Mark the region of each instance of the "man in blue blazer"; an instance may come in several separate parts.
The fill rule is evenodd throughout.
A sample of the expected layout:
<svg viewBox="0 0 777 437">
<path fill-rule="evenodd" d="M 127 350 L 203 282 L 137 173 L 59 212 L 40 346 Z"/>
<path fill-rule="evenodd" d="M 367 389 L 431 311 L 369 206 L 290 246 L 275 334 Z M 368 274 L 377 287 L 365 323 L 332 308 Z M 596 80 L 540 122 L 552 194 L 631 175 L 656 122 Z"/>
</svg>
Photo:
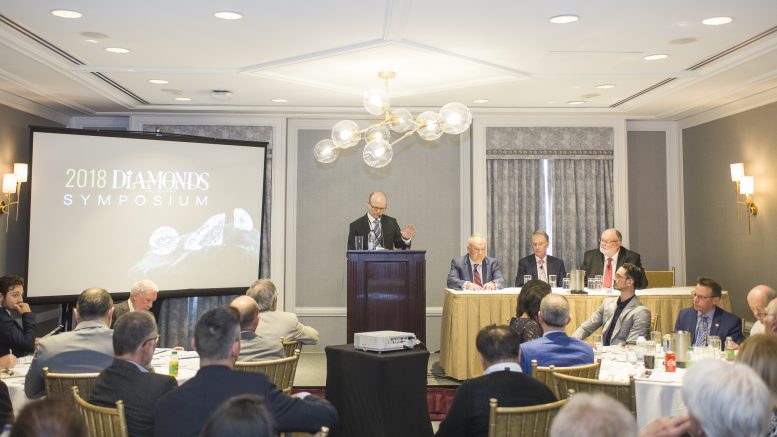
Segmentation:
<svg viewBox="0 0 777 437">
<path fill-rule="evenodd" d="M 566 275 L 566 272 L 563 260 L 546 254 L 549 246 L 549 237 L 547 233 L 542 230 L 537 230 L 532 234 L 531 239 L 533 254 L 520 259 L 519 264 L 518 273 L 515 280 L 516 287 L 524 285 L 524 275 L 530 275 L 534 279 L 540 279 L 548 282 L 550 275 L 556 275 L 556 282 L 549 285 L 556 287 L 563 283 L 563 279 Z"/>
<path fill-rule="evenodd" d="M 400 249 L 409 249 L 411 245 L 411 240 L 415 233 L 414 224 L 408 224 L 405 229 L 401 230 L 396 219 L 384 214 L 387 207 L 387 196 L 382 192 L 374 192 L 369 195 L 367 213 L 354 221 L 350 224 L 347 245 L 348 250 L 355 250 L 355 236 L 363 236 L 364 249 L 373 250 L 368 245 L 370 234 L 374 236 L 378 245 L 387 250 Z"/>
<path fill-rule="evenodd" d="M 519 362 L 524 373 L 531 375 L 531 361 L 536 359 L 539 366 L 549 366 L 566 367 L 590 364 L 594 362 L 594 355 L 592 347 L 581 340 L 568 336 L 565 331 L 565 327 L 570 321 L 570 306 L 566 298 L 559 294 L 549 294 L 543 298 L 538 315 L 539 322 L 544 332 L 543 337 L 521 344 Z"/>
<path fill-rule="evenodd" d="M 451 268 L 447 280 L 447 287 L 451 289 L 484 290 L 492 290 L 504 288 L 505 283 L 503 275 L 496 259 L 491 257 L 487 257 L 487 243 L 485 237 L 479 234 L 473 234 L 468 240 L 467 250 L 468 254 L 461 257 L 454 257 L 451 262 Z"/>
<path fill-rule="evenodd" d="M 692 344 L 696 346 L 707 345 L 708 336 L 717 336 L 721 338 L 721 347 L 725 347 L 725 339 L 729 336 L 739 345 L 744 339 L 741 319 L 737 316 L 724 310 L 717 306 L 722 294 L 722 286 L 712 279 L 705 277 L 699 277 L 693 293 L 693 307 L 681 310 L 676 320 L 675 331 L 690 331 Z"/>
</svg>

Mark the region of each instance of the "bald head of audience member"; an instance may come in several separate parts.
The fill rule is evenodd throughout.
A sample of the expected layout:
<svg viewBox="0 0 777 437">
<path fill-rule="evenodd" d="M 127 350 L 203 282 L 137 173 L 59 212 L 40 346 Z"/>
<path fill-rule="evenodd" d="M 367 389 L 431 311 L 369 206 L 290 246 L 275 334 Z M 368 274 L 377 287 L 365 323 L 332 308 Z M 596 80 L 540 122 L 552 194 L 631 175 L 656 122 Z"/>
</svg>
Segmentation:
<svg viewBox="0 0 777 437">
<path fill-rule="evenodd" d="M 766 314 L 766 308 L 770 301 L 777 298 L 777 292 L 767 285 L 760 284 L 754 287 L 747 293 L 747 303 L 756 319 L 763 325 L 766 326 L 766 322 L 764 318 Z"/>
<path fill-rule="evenodd" d="M 264 398 L 257 395 L 246 394 L 233 397 L 225 402 L 208 418 L 199 437 L 219 437 L 223 436 L 238 437 L 269 437 L 277 435 L 275 422 L 265 405 Z"/>
<path fill-rule="evenodd" d="M 196 325 L 192 345 L 199 355 L 202 367 L 210 365 L 224 365 L 232 369 L 239 355 L 240 347 L 240 337 L 239 314 L 236 309 L 229 307 L 218 307 L 208 311 L 201 316 Z"/>
<path fill-rule="evenodd" d="M 568 301 L 563 295 L 557 294 L 549 294 L 542 299 L 538 316 L 539 322 L 545 333 L 556 331 L 564 331 L 571 319 L 570 314 L 570 306 Z"/>
<path fill-rule="evenodd" d="M 133 308 L 137 311 L 150 311 L 154 303 L 157 299 L 158 291 L 158 286 L 152 281 L 145 279 L 135 282 L 132 286 L 130 293 L 130 301 L 132 302 Z"/>
<path fill-rule="evenodd" d="M 480 357 L 481 363 L 485 369 L 494 364 L 504 362 L 518 363 L 520 343 L 520 338 L 517 333 L 505 325 L 498 325 L 492 324 L 480 330 L 476 338 L 476 347 Z"/>
<path fill-rule="evenodd" d="M 607 437 L 636 437 L 638 433 L 636 421 L 634 417 L 623 404 L 604 394 L 598 394 L 578 393 L 571 397 L 567 403 L 561 409 L 552 424 L 550 431 L 550 437 L 586 437 L 590 436 Z"/>
<path fill-rule="evenodd" d="M 101 321 L 110 327 L 113 311 L 113 301 L 107 290 L 100 288 L 88 288 L 82 292 L 77 300 L 74 313 L 78 323 L 95 320 Z"/>
<path fill-rule="evenodd" d="M 766 313 L 764 316 L 764 325 L 766 333 L 772 333 L 777 334 L 777 299 L 772 299 L 769 303 L 766 308 Z"/>
<path fill-rule="evenodd" d="M 118 319 L 114 325 L 113 330 L 113 345 L 115 356 L 118 358 L 136 363 L 144 367 L 148 367 L 152 361 L 156 346 L 159 337 L 156 323 L 154 318 L 149 312 L 143 311 L 134 311 L 126 314 Z"/>
<path fill-rule="evenodd" d="M 259 312 L 271 311 L 275 311 L 277 306 L 277 291 L 276 287 L 272 281 L 268 279 L 261 279 L 254 282 L 247 290 L 246 295 L 249 296 L 255 300 L 259 307 Z"/>
<path fill-rule="evenodd" d="M 230 306 L 238 311 L 240 320 L 240 327 L 241 331 L 255 331 L 259 323 L 259 306 L 255 300 L 250 296 L 244 295 L 236 298 L 231 301 Z"/>
</svg>

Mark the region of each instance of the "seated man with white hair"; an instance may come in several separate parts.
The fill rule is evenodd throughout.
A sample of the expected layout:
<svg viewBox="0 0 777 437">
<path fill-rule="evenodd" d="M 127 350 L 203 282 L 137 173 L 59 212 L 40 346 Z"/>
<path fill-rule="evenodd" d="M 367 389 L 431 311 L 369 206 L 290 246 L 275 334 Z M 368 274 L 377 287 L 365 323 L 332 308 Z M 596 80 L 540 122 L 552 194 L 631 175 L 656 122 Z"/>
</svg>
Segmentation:
<svg viewBox="0 0 777 437">
<path fill-rule="evenodd" d="M 118 318 L 127 313 L 134 311 L 151 311 L 153 304 L 157 299 L 159 287 L 152 281 L 145 279 L 135 282 L 131 287 L 129 299 L 114 306 L 111 326 L 115 323 Z"/>
<path fill-rule="evenodd" d="M 561 409 L 552 424 L 550 431 L 550 437 L 586 437 L 590 436 L 607 437 L 637 437 L 637 426 L 635 418 L 625 406 L 611 397 L 600 393 L 595 394 L 579 393 L 572 396 L 568 402 Z"/>
<path fill-rule="evenodd" d="M 777 298 L 770 301 L 766 308 L 766 313 L 764 316 L 764 323 L 765 333 L 773 333 L 777 334 Z"/>
<path fill-rule="evenodd" d="M 766 313 L 766 308 L 769 302 L 777 297 L 777 292 L 772 288 L 767 285 L 760 284 L 754 287 L 747 293 L 747 302 L 756 319 L 750 331 L 750 335 L 760 334 L 765 332 L 765 322 L 764 317 Z"/>
</svg>

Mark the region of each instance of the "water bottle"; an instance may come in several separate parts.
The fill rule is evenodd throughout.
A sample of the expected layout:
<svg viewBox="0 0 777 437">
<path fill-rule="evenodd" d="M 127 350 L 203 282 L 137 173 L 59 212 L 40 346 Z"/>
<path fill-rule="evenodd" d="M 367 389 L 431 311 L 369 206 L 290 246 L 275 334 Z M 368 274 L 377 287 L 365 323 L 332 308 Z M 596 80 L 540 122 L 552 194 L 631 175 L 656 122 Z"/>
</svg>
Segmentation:
<svg viewBox="0 0 777 437">
<path fill-rule="evenodd" d="M 639 336 L 636 342 L 636 347 L 637 363 L 644 363 L 644 358 L 646 353 L 647 345 L 647 341 L 643 335 L 639 335 Z"/>
<path fill-rule="evenodd" d="M 726 337 L 725 346 L 726 361 L 734 361 L 736 352 L 735 349 L 735 343 L 730 335 Z"/>
<path fill-rule="evenodd" d="M 179 361 L 178 357 L 177 352 L 176 350 L 173 350 L 170 357 L 168 373 L 170 376 L 177 377 L 178 375 L 179 365 Z"/>
<path fill-rule="evenodd" d="M 373 232 L 370 232 L 368 235 L 368 250 L 375 250 L 375 237 Z"/>
</svg>

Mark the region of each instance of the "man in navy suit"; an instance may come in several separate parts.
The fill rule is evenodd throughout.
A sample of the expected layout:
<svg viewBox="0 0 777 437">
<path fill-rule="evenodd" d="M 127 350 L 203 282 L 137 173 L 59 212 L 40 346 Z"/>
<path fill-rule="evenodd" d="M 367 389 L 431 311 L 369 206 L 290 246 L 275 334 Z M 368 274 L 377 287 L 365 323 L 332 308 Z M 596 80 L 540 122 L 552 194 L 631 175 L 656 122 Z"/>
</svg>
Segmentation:
<svg viewBox="0 0 777 437">
<path fill-rule="evenodd" d="M 520 259 L 519 264 L 518 273 L 515 280 L 516 287 L 524 285 L 524 275 L 530 275 L 534 278 L 548 282 L 550 275 L 556 275 L 556 282 L 549 285 L 556 287 L 560 285 L 567 273 L 564 266 L 563 260 L 546 254 L 549 246 L 549 237 L 547 233 L 542 230 L 537 230 L 532 234 L 531 239 L 533 254 Z"/>
<path fill-rule="evenodd" d="M 531 375 L 531 361 L 536 359 L 539 366 L 550 366 L 565 367 L 589 364 L 594 363 L 594 355 L 592 347 L 581 340 L 568 336 L 565 331 L 565 327 L 570 321 L 570 306 L 567 300 L 563 295 L 555 294 L 549 294 L 542 299 L 538 316 L 539 322 L 543 329 L 543 337 L 524 343 L 520 346 L 520 357 L 519 362 L 524 373 Z"/>
<path fill-rule="evenodd" d="M 717 306 L 721 298 L 723 288 L 711 278 L 699 277 L 693 293 L 693 307 L 681 310 L 676 320 L 675 331 L 681 330 L 690 332 L 693 346 L 706 346 L 709 335 L 721 337 L 721 347 L 725 347 L 725 339 L 730 336 L 736 344 L 740 344 L 744 339 L 741 319 L 737 316 L 722 309 Z"/>
<path fill-rule="evenodd" d="M 479 234 L 473 234 L 468 240 L 467 250 L 468 254 L 461 257 L 454 257 L 451 262 L 451 268 L 447 280 L 447 287 L 451 289 L 484 290 L 493 290 L 503 288 L 505 283 L 503 275 L 496 259 L 491 257 L 487 257 L 487 243 L 485 237 Z"/>
<path fill-rule="evenodd" d="M 347 246 L 348 250 L 355 250 L 355 236 L 362 236 L 364 241 L 365 249 L 373 250 L 373 247 L 368 247 L 369 238 L 371 234 L 378 246 L 390 250 L 397 248 L 402 249 L 410 249 L 411 240 L 415 233 L 414 224 L 409 224 L 401 231 L 395 218 L 383 214 L 387 208 L 387 198 L 384 192 L 372 192 L 369 197 L 367 214 L 350 223 Z"/>
</svg>

